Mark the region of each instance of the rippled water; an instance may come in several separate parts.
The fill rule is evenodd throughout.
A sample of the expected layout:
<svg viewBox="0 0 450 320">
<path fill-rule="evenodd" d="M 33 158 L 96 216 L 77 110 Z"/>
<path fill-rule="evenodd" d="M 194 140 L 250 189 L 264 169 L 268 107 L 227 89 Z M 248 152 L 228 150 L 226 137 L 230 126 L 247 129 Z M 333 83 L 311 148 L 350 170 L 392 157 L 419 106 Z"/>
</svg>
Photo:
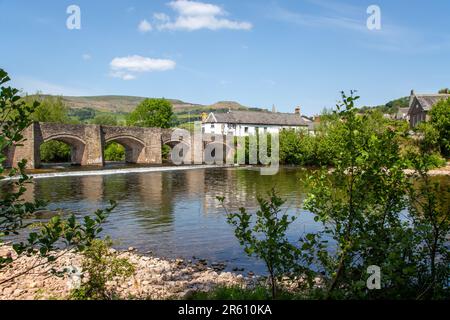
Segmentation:
<svg viewBox="0 0 450 320">
<path fill-rule="evenodd" d="M 294 242 L 302 233 L 314 231 L 319 227 L 313 220 L 311 214 L 300 209 L 306 191 L 301 181 L 306 171 L 296 168 L 282 168 L 276 176 L 261 176 L 258 170 L 247 168 L 230 168 L 228 169 L 199 169 L 183 171 L 138 173 L 98 176 L 64 177 L 45 179 L 36 179 L 25 195 L 26 200 L 41 199 L 48 201 L 50 210 L 60 209 L 73 212 L 80 216 L 90 213 L 99 208 L 103 208 L 112 200 L 118 201 L 118 205 L 104 227 L 104 233 L 112 237 L 116 242 L 115 248 L 123 248 L 134 247 L 144 253 L 150 251 L 159 256 L 172 258 L 179 257 L 191 260 L 193 256 L 213 262 L 226 262 L 228 270 L 241 266 L 247 271 L 261 272 L 265 269 L 261 261 L 246 257 L 234 236 L 232 228 L 227 224 L 225 213 L 215 197 L 224 196 L 227 208 L 237 210 L 241 205 L 252 210 L 257 208 L 256 196 L 265 195 L 273 187 L 287 201 L 284 208 L 288 213 L 299 217 L 289 230 L 289 238 Z"/>
<path fill-rule="evenodd" d="M 263 270 L 262 262 L 246 257 L 234 236 L 232 228 L 227 224 L 224 210 L 215 197 L 223 195 L 227 207 L 231 210 L 244 206 L 250 209 L 257 208 L 256 196 L 264 195 L 274 187 L 287 200 L 285 208 L 289 213 L 300 216 L 292 227 L 289 236 L 296 241 L 302 232 L 314 230 L 314 223 L 309 213 L 299 210 L 304 197 L 304 189 L 301 180 L 303 174 L 301 170 L 292 168 L 284 168 L 275 176 L 261 176 L 259 170 L 230 168 L 228 169 L 204 169 L 167 172 L 135 173 L 101 176 L 63 177 L 44 179 L 36 179 L 29 187 L 25 196 L 26 200 L 41 199 L 48 201 L 50 210 L 62 209 L 73 212 L 81 216 L 106 206 L 111 199 L 117 201 L 118 205 L 104 227 L 104 232 L 117 242 L 115 247 L 122 248 L 135 247 L 141 252 L 151 251 L 156 255 L 170 258 L 181 257 L 191 260 L 193 256 L 213 262 L 226 262 L 228 270 L 241 266 L 247 271 L 259 272 Z"/>
</svg>

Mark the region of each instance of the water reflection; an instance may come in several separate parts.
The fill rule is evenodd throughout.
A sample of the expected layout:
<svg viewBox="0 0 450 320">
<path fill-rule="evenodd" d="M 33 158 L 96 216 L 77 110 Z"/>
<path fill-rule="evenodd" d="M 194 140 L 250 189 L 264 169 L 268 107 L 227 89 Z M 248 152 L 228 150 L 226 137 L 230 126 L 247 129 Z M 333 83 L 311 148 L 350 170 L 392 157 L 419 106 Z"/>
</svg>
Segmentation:
<svg viewBox="0 0 450 320">
<path fill-rule="evenodd" d="M 203 169 L 183 171 L 123 174 L 106 176 L 62 177 L 47 179 L 36 179 L 24 196 L 25 200 L 42 199 L 48 201 L 50 210 L 62 209 L 68 212 L 73 212 L 80 216 L 90 213 L 99 208 L 107 206 L 110 200 L 117 200 L 118 206 L 109 219 L 104 228 L 104 232 L 118 242 L 117 247 L 122 248 L 133 246 L 143 252 L 151 251 L 160 256 L 190 258 L 194 256 L 208 259 L 213 262 L 228 261 L 229 270 L 234 267 L 245 267 L 247 271 L 260 271 L 264 269 L 261 263 L 246 257 L 234 236 L 232 228 L 227 224 L 225 214 L 216 197 L 220 196 L 225 197 L 226 206 L 235 210 L 242 206 L 253 210 L 257 208 L 257 195 L 265 195 L 273 187 L 287 201 L 284 209 L 290 214 L 300 216 L 289 232 L 290 239 L 295 242 L 302 233 L 316 231 L 319 227 L 313 220 L 310 213 L 300 210 L 306 191 L 301 180 L 306 172 L 296 168 L 283 168 L 276 176 L 261 176 L 258 170 L 229 168 L 231 169 Z"/>
</svg>

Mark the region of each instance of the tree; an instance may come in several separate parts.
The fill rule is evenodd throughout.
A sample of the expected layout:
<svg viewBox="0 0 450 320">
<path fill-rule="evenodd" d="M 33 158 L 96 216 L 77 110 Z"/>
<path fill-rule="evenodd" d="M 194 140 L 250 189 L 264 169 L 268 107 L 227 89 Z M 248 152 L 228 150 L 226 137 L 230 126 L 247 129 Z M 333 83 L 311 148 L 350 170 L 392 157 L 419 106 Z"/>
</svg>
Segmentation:
<svg viewBox="0 0 450 320">
<path fill-rule="evenodd" d="M 60 123 L 67 124 L 76 122 L 69 117 L 69 108 L 64 103 L 62 97 L 34 95 L 32 96 L 28 96 L 24 98 L 27 103 L 33 103 L 33 101 L 38 101 L 39 105 L 35 109 L 31 116 L 31 120 L 38 122 Z M 49 141 L 41 145 L 40 150 L 40 157 L 42 162 L 49 162 L 70 161 L 71 150 L 69 146 L 61 141 Z"/>
<path fill-rule="evenodd" d="M 450 90 L 449 88 L 445 88 L 438 91 L 440 92 L 437 93 L 442 94 L 450 94 Z"/>
<path fill-rule="evenodd" d="M 55 216 L 46 223 L 32 223 L 33 213 L 45 205 L 41 200 L 34 203 L 26 202 L 22 197 L 26 190 L 26 185 L 32 181 L 25 171 L 26 160 L 21 160 L 9 173 L 5 173 L 3 164 L 6 159 L 5 150 L 16 145 L 20 145 L 24 140 L 22 133 L 32 122 L 32 116 L 35 109 L 39 107 L 39 102 L 28 103 L 18 95 L 18 89 L 2 86 L 10 80 L 5 70 L 0 69 L 0 83 L 1 87 L 0 98 L 0 180 L 7 178 L 18 178 L 12 181 L 10 190 L 18 191 L 5 191 L 0 194 L 0 243 L 2 243 L 5 236 L 20 235 L 25 230 L 28 235 L 25 240 L 13 243 L 13 248 L 19 256 L 23 254 L 30 255 L 38 255 L 46 259 L 46 263 L 56 260 L 62 254 L 55 254 L 55 249 L 60 248 L 75 249 L 80 252 L 89 247 L 102 230 L 101 226 L 115 206 L 115 202 L 111 202 L 111 206 L 104 210 L 97 210 L 92 216 L 85 216 L 82 222 L 78 221 L 73 213 L 66 220 L 59 216 Z M 43 264 L 35 264 L 27 269 L 21 270 L 14 276 L 1 281 L 1 285 L 33 270 Z M 12 257 L 0 257 L 0 270 L 13 261 Z"/>
<path fill-rule="evenodd" d="M 336 143 L 333 147 L 339 150 L 333 162 L 333 171 L 323 168 L 308 178 L 310 191 L 303 206 L 315 215 L 315 221 L 322 223 L 322 230 L 314 234 L 308 234 L 301 239 L 301 250 L 311 252 L 305 256 L 310 268 L 315 268 L 323 273 L 323 280 L 326 285 L 325 297 L 330 298 L 366 298 L 372 296 L 376 297 L 377 292 L 369 291 L 366 286 L 367 268 L 371 265 L 377 265 L 383 269 L 383 297 L 395 296 L 401 286 L 415 270 L 409 263 L 408 257 L 411 253 L 412 235 L 411 229 L 400 219 L 400 212 L 407 206 L 405 200 L 407 180 L 403 171 L 404 163 L 400 156 L 398 140 L 394 131 L 384 127 L 375 127 L 369 115 L 359 116 L 354 102 L 359 98 L 352 93 L 349 97 L 342 93 L 343 101 L 337 107 L 338 122 L 328 133 L 329 136 L 338 136 L 344 139 L 335 139 Z"/>
<path fill-rule="evenodd" d="M 64 103 L 62 97 L 50 96 L 42 96 L 38 95 L 36 96 L 31 96 L 25 97 L 25 101 L 38 101 L 39 105 L 34 111 L 31 117 L 33 121 L 39 122 L 62 123 L 66 124 L 75 122 L 69 117 L 69 109 Z"/>
<path fill-rule="evenodd" d="M 92 121 L 92 123 L 98 125 L 113 126 L 117 126 L 118 124 L 117 118 L 114 115 L 110 114 L 99 114 L 95 116 L 95 117 Z"/>
<path fill-rule="evenodd" d="M 0 180 L 19 175 L 20 179 L 15 181 L 13 187 L 18 191 L 2 192 L 0 195 L 0 241 L 2 241 L 3 237 L 12 234 L 18 234 L 18 231 L 24 227 L 23 219 L 38 208 L 42 204 L 30 203 L 24 203 L 21 198 L 26 190 L 26 185 L 31 180 L 25 173 L 26 160 L 18 162 L 16 167 L 6 174 L 3 164 L 6 159 L 5 155 L 8 149 L 20 144 L 23 140 L 22 132 L 32 123 L 31 115 L 38 106 L 37 102 L 30 104 L 26 104 L 18 95 L 18 90 L 10 87 L 4 87 L 3 84 L 7 83 L 10 79 L 4 70 L 0 68 L 0 83 L 1 87 L 0 100 Z M 0 257 L 0 270 L 6 263 L 11 262 L 10 258 Z"/>
<path fill-rule="evenodd" d="M 417 267 L 417 289 L 416 299 L 448 298 L 450 295 L 448 283 L 450 276 L 450 253 L 448 249 L 448 237 L 450 234 L 450 186 L 443 184 L 438 180 L 432 180 L 429 174 L 429 170 L 433 164 L 433 155 L 422 149 L 418 153 L 411 157 L 413 162 L 416 173 L 413 178 L 416 183 L 409 189 L 409 212 L 411 216 L 417 240 L 418 246 L 416 247 L 414 259 Z"/>
<path fill-rule="evenodd" d="M 125 150 L 123 146 L 113 141 L 106 144 L 104 155 L 106 161 L 124 161 L 125 159 Z"/>
<path fill-rule="evenodd" d="M 290 217 L 285 213 L 281 214 L 281 207 L 285 202 L 272 190 L 269 194 L 269 201 L 259 197 L 257 198 L 260 208 L 256 213 L 256 220 L 252 221 L 252 215 L 247 213 L 246 208 L 240 208 L 239 213 L 229 213 L 224 205 L 224 208 L 227 212 L 227 219 L 228 223 L 235 227 L 235 235 L 249 256 L 256 256 L 265 262 L 269 274 L 272 293 L 272 298 L 275 299 L 277 292 L 277 278 L 296 268 L 296 261 L 298 257 L 298 252 L 296 247 L 287 240 L 286 233 L 289 226 L 295 219 L 295 217 Z M 223 206 L 224 198 L 218 197 Z"/>
<path fill-rule="evenodd" d="M 442 155 L 450 158 L 450 97 L 449 99 L 440 101 L 431 109 L 430 114 L 430 124 L 437 132 L 437 144 Z"/>
<path fill-rule="evenodd" d="M 173 112 L 171 103 L 165 99 L 146 99 L 140 103 L 133 112 L 129 115 L 128 119 L 127 124 L 132 126 L 166 128 L 170 128 L 174 122 L 175 117 Z"/>
</svg>

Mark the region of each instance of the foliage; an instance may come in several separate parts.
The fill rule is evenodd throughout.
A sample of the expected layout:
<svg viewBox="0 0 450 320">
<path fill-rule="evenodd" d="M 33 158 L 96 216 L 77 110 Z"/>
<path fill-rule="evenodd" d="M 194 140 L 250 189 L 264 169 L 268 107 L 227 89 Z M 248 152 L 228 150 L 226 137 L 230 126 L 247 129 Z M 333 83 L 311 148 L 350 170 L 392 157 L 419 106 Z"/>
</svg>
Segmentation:
<svg viewBox="0 0 450 320">
<path fill-rule="evenodd" d="M 25 97 L 24 99 L 28 104 L 33 103 L 33 99 L 37 99 L 39 104 L 31 116 L 32 120 L 38 122 L 61 123 L 68 124 L 77 122 L 69 116 L 69 108 L 64 103 L 62 97 L 57 96 L 45 96 L 35 95 Z M 40 157 L 42 162 L 70 162 L 71 153 L 70 146 L 60 141 L 49 141 L 41 145 L 40 150 Z"/>
<path fill-rule="evenodd" d="M 164 144 L 161 149 L 162 157 L 163 160 L 168 161 L 170 158 L 172 149 L 168 145 Z"/>
<path fill-rule="evenodd" d="M 87 275 L 88 279 L 82 284 L 80 288 L 72 291 L 71 296 L 73 300 L 110 300 L 115 298 L 115 292 L 108 289 L 107 284 L 109 281 L 126 279 L 134 274 L 135 268 L 127 259 L 118 257 L 116 253 L 111 250 L 112 241 L 108 239 L 104 240 L 95 239 L 92 243 L 83 253 L 83 260 L 82 264 L 83 276 Z"/>
<path fill-rule="evenodd" d="M 76 118 L 77 119 L 81 122 L 84 122 L 88 120 L 92 119 L 96 116 L 96 112 L 94 109 L 90 108 L 75 108 L 77 109 L 71 108 L 68 113 L 70 117 Z"/>
<path fill-rule="evenodd" d="M 110 142 L 106 145 L 104 154 L 106 162 L 107 161 L 125 161 L 125 148 L 121 145 L 115 142 Z"/>
<path fill-rule="evenodd" d="M 450 97 L 449 99 L 440 101 L 433 107 L 429 113 L 430 117 L 430 124 L 437 132 L 437 143 L 439 150 L 443 156 L 450 157 Z"/>
<path fill-rule="evenodd" d="M 62 97 L 56 96 L 37 96 L 27 97 L 23 98 L 29 103 L 33 103 L 36 99 L 39 103 L 39 104 L 33 113 L 31 117 L 33 121 L 41 122 L 58 123 L 75 123 L 69 116 L 69 109 L 64 103 Z"/>
<path fill-rule="evenodd" d="M 322 223 L 322 230 L 314 234 L 308 234 L 301 239 L 302 250 L 310 252 L 304 256 L 307 264 L 315 266 L 323 275 L 323 280 L 326 285 L 325 296 L 329 298 L 348 298 L 377 297 L 380 291 L 369 291 L 366 286 L 367 266 L 378 265 L 383 271 L 383 297 L 398 297 L 399 289 L 416 270 L 410 260 L 413 233 L 411 227 L 400 219 L 400 213 L 406 206 L 405 198 L 407 181 L 403 172 L 404 164 L 400 156 L 398 140 L 393 130 L 374 127 L 370 117 L 357 115 L 354 103 L 359 98 L 352 93 L 349 97 L 343 93 L 343 102 L 339 105 L 336 113 L 342 121 L 338 129 L 340 136 L 345 137 L 335 148 L 342 151 L 337 154 L 331 173 L 325 168 L 310 177 L 308 181 L 311 191 L 304 204 L 305 208 L 315 215 L 315 220 Z M 409 288 L 405 288 L 403 292 L 407 292 Z"/>
<path fill-rule="evenodd" d="M 249 256 L 256 256 L 265 262 L 269 274 L 272 291 L 272 298 L 275 299 L 277 291 L 277 277 L 291 271 L 296 266 L 297 254 L 297 248 L 288 241 L 285 234 L 288 227 L 295 219 L 295 217 L 289 217 L 286 213 L 281 214 L 281 207 L 285 202 L 277 196 L 274 190 L 269 194 L 270 199 L 268 201 L 258 196 L 258 201 L 260 208 L 256 213 L 256 221 L 252 221 L 252 215 L 247 213 L 246 208 L 240 208 L 238 213 L 227 213 L 227 220 L 235 229 L 235 235 Z M 217 198 L 223 204 L 224 198 Z"/>
<path fill-rule="evenodd" d="M 307 134 L 303 132 L 298 132 L 294 130 L 282 130 L 279 135 L 280 149 L 280 161 L 282 164 L 305 165 L 309 165 L 315 163 L 315 154 L 316 138 Z"/>
<path fill-rule="evenodd" d="M 437 93 L 442 94 L 450 94 L 450 89 L 448 88 L 444 88 L 438 91 L 440 92 Z"/>
<path fill-rule="evenodd" d="M 133 112 L 130 113 L 127 123 L 132 126 L 146 127 L 169 128 L 171 127 L 175 120 L 174 114 L 172 109 L 172 105 L 169 100 L 163 99 L 146 99 L 140 103 Z"/>
<path fill-rule="evenodd" d="M 110 126 L 117 126 L 118 124 L 117 118 L 114 115 L 110 114 L 99 114 L 95 116 L 96 117 L 92 120 L 92 124 Z"/>
<path fill-rule="evenodd" d="M 438 181 L 432 181 L 428 173 L 429 168 L 433 166 L 432 159 L 432 155 L 422 152 L 413 156 L 413 162 L 416 173 L 414 179 L 416 183 L 415 186 L 410 188 L 409 195 L 409 211 L 413 223 L 418 245 L 414 250 L 416 267 L 418 271 L 416 280 L 418 291 L 417 298 L 448 298 L 450 295 L 450 254 L 449 250 L 448 237 L 450 233 L 450 186 L 443 185 Z"/>
<path fill-rule="evenodd" d="M 40 147 L 40 158 L 42 162 L 52 163 L 59 162 L 71 162 L 71 150 L 70 146 L 63 142 L 53 140 L 43 143 Z"/>
<path fill-rule="evenodd" d="M 367 113 L 365 112 L 367 112 L 376 110 L 383 114 L 394 114 L 398 112 L 400 108 L 408 108 L 409 106 L 409 97 L 404 97 L 390 101 L 384 105 L 382 105 L 374 107 L 367 107 L 367 106 L 360 108 L 361 112 Z"/>
<path fill-rule="evenodd" d="M 1 87 L 0 98 L 0 126 L 2 129 L 0 133 L 0 180 L 18 175 L 20 179 L 13 181 L 13 188 L 18 191 L 2 192 L 0 199 L 0 242 L 5 235 L 18 234 L 20 229 L 24 228 L 24 224 L 23 219 L 27 217 L 39 207 L 42 203 L 27 203 L 21 200 L 22 197 L 26 190 L 26 185 L 31 180 L 25 173 L 26 160 L 20 161 L 15 169 L 6 174 L 4 164 L 6 158 L 5 154 L 7 150 L 15 145 L 20 145 L 24 138 L 22 133 L 31 123 L 31 115 L 38 106 L 37 102 L 30 104 L 25 103 L 18 95 L 18 90 L 14 88 L 2 86 L 10 80 L 5 70 L 0 69 L 0 83 Z M 11 258 L 0 258 L 0 270 L 6 263 L 11 262 Z"/>
<path fill-rule="evenodd" d="M 78 221 L 72 213 L 66 221 L 59 216 L 53 217 L 49 222 L 32 225 L 27 218 L 31 218 L 34 212 L 44 205 L 40 200 L 35 203 L 24 202 L 23 197 L 26 190 L 26 184 L 32 181 L 25 171 L 26 160 L 22 160 L 17 164 L 17 168 L 11 170 L 6 176 L 17 179 L 11 182 L 11 191 L 2 192 L 0 199 L 0 243 L 6 235 L 19 235 L 26 228 L 30 228 L 27 240 L 13 244 L 13 248 L 19 256 L 23 254 L 30 255 L 39 255 L 46 258 L 48 262 L 53 261 L 59 257 L 54 254 L 54 249 L 64 247 L 70 249 L 74 248 L 78 251 L 84 251 L 99 234 L 102 230 L 101 226 L 115 207 L 115 203 L 111 201 L 111 206 L 104 210 L 97 210 L 92 217 L 86 216 L 82 222 Z M 0 96 L 0 126 L 2 130 L 0 134 L 0 150 L 5 150 L 14 145 L 19 145 L 24 139 L 22 132 L 31 124 L 33 111 L 39 106 L 39 102 L 27 103 L 19 96 L 17 89 L 2 86 Z M 4 153 L 0 151 L 0 180 L 5 178 L 5 171 L 3 165 L 5 158 Z M 16 277 L 29 272 L 40 265 L 34 265 L 29 268 L 10 278 L 2 280 L 0 284 L 10 281 Z M 13 261 L 11 257 L 0 257 L 0 270 Z M 10 80 L 6 72 L 0 68 L 0 85 L 4 84 Z"/>
<path fill-rule="evenodd" d="M 82 222 L 78 221 L 73 213 L 67 219 L 63 219 L 60 215 L 56 215 L 46 223 L 30 224 L 26 226 L 33 230 L 29 234 L 26 242 L 15 243 L 13 247 L 17 254 L 23 254 L 32 255 L 39 254 L 44 257 L 47 257 L 49 261 L 53 261 L 56 257 L 52 251 L 60 249 L 62 244 L 66 248 L 71 249 L 75 249 L 80 252 L 82 252 L 91 246 L 92 242 L 96 239 L 103 230 L 101 226 L 104 223 L 111 212 L 116 206 L 115 202 L 111 201 L 110 206 L 104 210 L 100 209 L 94 212 L 93 216 L 85 216 Z"/>
</svg>

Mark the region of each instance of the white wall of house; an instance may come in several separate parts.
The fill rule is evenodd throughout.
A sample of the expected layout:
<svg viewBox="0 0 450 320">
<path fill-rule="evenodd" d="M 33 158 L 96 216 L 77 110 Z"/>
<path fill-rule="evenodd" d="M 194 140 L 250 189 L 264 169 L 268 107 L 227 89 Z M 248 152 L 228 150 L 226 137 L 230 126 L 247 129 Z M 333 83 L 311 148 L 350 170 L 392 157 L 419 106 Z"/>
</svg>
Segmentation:
<svg viewBox="0 0 450 320">
<path fill-rule="evenodd" d="M 288 126 L 266 125 L 260 125 L 256 126 L 252 124 L 233 124 L 211 123 L 203 123 L 202 126 L 203 133 L 210 134 L 225 134 L 223 135 L 233 134 L 236 136 L 245 136 L 254 135 L 258 132 L 264 132 L 270 134 L 277 134 L 283 129 L 287 130 L 292 129 L 300 131 L 301 130 L 308 131 L 308 126 Z"/>
</svg>

